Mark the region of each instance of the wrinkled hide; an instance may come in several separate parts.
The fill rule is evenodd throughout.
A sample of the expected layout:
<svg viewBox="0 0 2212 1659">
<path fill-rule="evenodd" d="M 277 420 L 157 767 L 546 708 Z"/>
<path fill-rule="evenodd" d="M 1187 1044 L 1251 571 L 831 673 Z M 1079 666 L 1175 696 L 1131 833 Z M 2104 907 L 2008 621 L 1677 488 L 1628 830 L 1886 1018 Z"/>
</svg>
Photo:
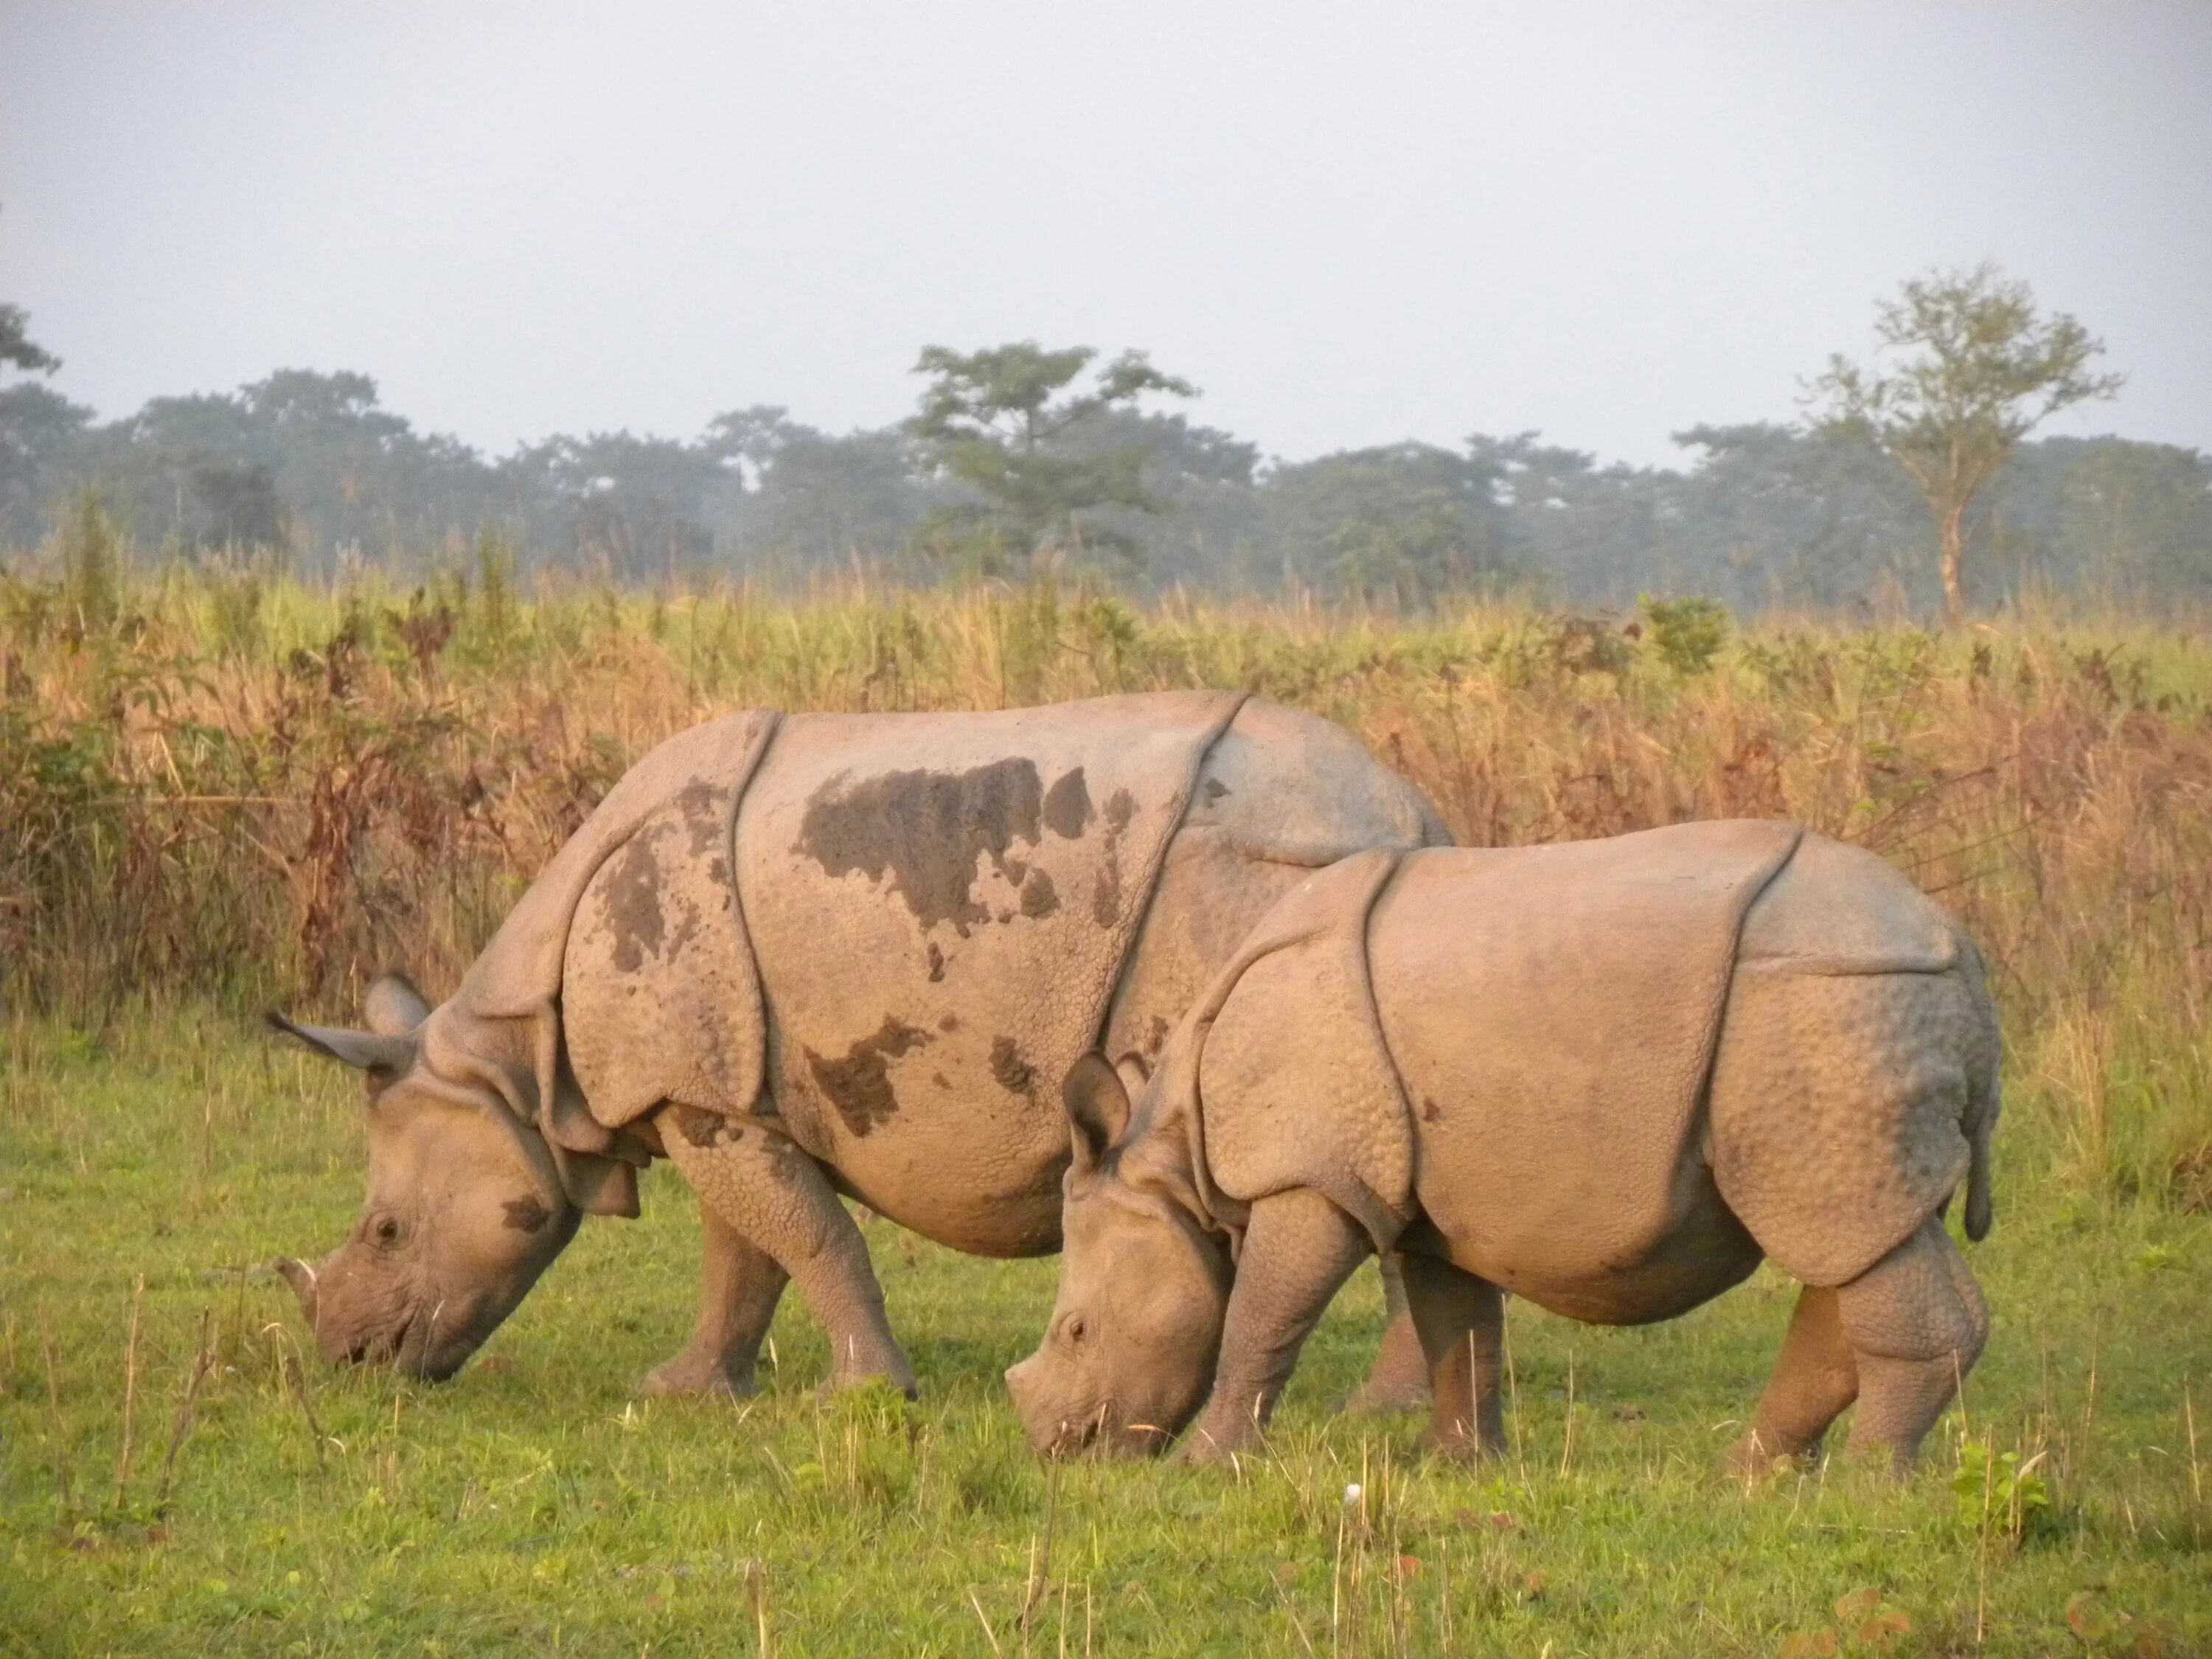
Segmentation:
<svg viewBox="0 0 2212 1659">
<path fill-rule="evenodd" d="M 1127 1398 L 1184 1400 L 1218 1360 L 1219 1320 L 1209 1292 L 1182 1281 L 1188 1306 L 1177 1340 L 1065 1342 L 1062 1327 L 1113 1332 L 1171 1275 L 1125 1266 L 1160 1254 L 1168 1218 L 1235 1249 L 1255 1207 L 1277 1194 L 1319 1194 L 1381 1249 L 1404 1248 L 1579 1320 L 1626 1324 L 1674 1316 L 1739 1282 L 1765 1255 L 1815 1291 L 1876 1281 L 1878 1267 L 1912 1249 L 1963 1182 L 1972 1237 L 1988 1229 L 1988 1143 L 1996 1113 L 1997 1030 L 1977 956 L 1948 917 L 1879 858 L 1777 823 L 1709 823 L 1558 847 L 1359 854 L 1303 883 L 1272 910 L 1177 1027 L 1126 1133 L 1085 1167 L 1085 1098 L 1114 1092 L 1069 1080 L 1079 1170 L 1066 1186 L 1066 1254 L 1053 1331 L 1010 1382 L 1032 1442 L 1050 1449 L 1078 1434 L 1125 1449 L 1139 1443 L 1115 1413 Z M 1196 1352 L 1186 1334 L 1209 1330 L 1216 1348 Z M 1091 1139 L 1114 1113 L 1091 1110 Z"/>
<path fill-rule="evenodd" d="M 1168 847 L 1190 805 L 1201 763 L 1240 707 L 1237 695 L 1164 694 L 978 715 L 808 716 L 789 720 L 747 799 L 736 836 L 743 911 L 779 1038 L 774 1097 L 789 1133 L 872 1207 L 937 1241 L 977 1254 L 1033 1255 L 1058 1244 L 1058 1181 L 1066 1141 L 1052 1091 L 1078 1056 L 1097 1042 Z"/>
<path fill-rule="evenodd" d="M 532 884 L 450 1000 L 431 1012 L 388 989 L 371 993 L 372 1023 L 405 1026 L 395 1033 L 299 1030 L 305 1041 L 370 1078 L 371 1199 L 355 1237 L 322 1265 L 289 1269 L 327 1353 L 449 1370 L 514 1307 L 586 1214 L 635 1214 L 635 1170 L 664 1150 L 661 1124 L 772 1123 L 775 1142 L 818 1159 L 839 1188 L 939 1242 L 979 1253 L 1022 1255 L 1057 1248 L 1066 1133 L 1051 1084 L 1101 1037 L 1139 1065 L 1266 907 L 1311 870 L 1365 844 L 1419 845 L 1443 836 L 1427 804 L 1329 723 L 1232 694 L 1175 692 L 976 715 L 726 715 L 667 740 L 635 765 Z M 409 1244 L 380 1243 L 371 1230 L 387 1212 L 404 1212 Z"/>
</svg>

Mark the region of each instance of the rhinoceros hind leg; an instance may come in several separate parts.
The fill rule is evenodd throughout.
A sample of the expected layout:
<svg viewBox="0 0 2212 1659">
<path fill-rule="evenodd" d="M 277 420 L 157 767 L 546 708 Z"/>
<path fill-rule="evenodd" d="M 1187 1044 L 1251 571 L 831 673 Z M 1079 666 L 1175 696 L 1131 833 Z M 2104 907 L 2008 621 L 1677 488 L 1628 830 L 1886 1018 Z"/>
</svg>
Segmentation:
<svg viewBox="0 0 2212 1659">
<path fill-rule="evenodd" d="M 1728 1466 L 1741 1475 L 1759 1472 L 1783 1458 L 1816 1455 L 1828 1427 L 1858 1395 L 1859 1381 L 1856 1359 L 1842 1324 L 1838 1293 L 1833 1289 L 1807 1285 L 1801 1291 L 1774 1372 L 1761 1399 L 1752 1425 L 1729 1454 Z"/>
<path fill-rule="evenodd" d="M 1414 1408 L 1430 1403 L 1430 1368 L 1410 1311 L 1401 1259 L 1394 1254 L 1382 1257 L 1378 1263 L 1385 1291 L 1387 1322 L 1374 1365 L 1365 1382 L 1347 1400 L 1346 1409 L 1357 1412 L 1386 1412 Z"/>
<path fill-rule="evenodd" d="M 831 1387 L 842 1388 L 880 1377 L 912 1398 L 917 1391 L 914 1372 L 890 1330 L 882 1295 L 861 1235 L 815 1160 L 775 1128 L 755 1121 L 739 1122 L 681 1106 L 671 1109 L 676 1121 L 663 1121 L 663 1142 L 686 1179 L 725 1222 L 769 1255 L 794 1282 L 826 1331 L 832 1351 Z"/>
<path fill-rule="evenodd" d="M 1402 1258 L 1411 1316 L 1428 1367 L 1426 1391 L 1433 1395 L 1433 1416 L 1425 1440 L 1431 1449 L 1473 1460 L 1500 1453 L 1505 1443 L 1500 1388 L 1504 1349 L 1504 1297 L 1498 1286 L 1438 1258 L 1409 1255 Z"/>
<path fill-rule="evenodd" d="M 1939 1216 L 1931 1216 L 1902 1244 L 1838 1292 L 1842 1327 L 1856 1355 L 1860 1391 L 1848 1449 L 1852 1457 L 1886 1461 L 1900 1474 L 1911 1468 L 1923 1441 L 1978 1357 L 1989 1332 L 1989 1320 L 1981 1292 Z"/>
<path fill-rule="evenodd" d="M 639 1384 L 639 1393 L 653 1396 L 702 1395 L 741 1397 L 755 1393 L 757 1357 L 789 1277 L 775 1260 L 723 1220 L 711 1204 L 701 1200 L 703 1255 L 701 1304 L 693 1334 L 683 1351 L 649 1373 Z"/>
</svg>

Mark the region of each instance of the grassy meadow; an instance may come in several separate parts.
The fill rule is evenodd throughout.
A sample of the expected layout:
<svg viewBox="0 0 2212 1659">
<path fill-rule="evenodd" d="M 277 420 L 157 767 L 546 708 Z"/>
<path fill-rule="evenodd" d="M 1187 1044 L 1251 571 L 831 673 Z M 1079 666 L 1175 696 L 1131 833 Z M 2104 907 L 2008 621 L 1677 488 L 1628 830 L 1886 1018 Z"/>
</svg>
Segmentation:
<svg viewBox="0 0 2212 1659">
<path fill-rule="evenodd" d="M 1774 620 L 1740 630 L 1691 605 L 1603 620 L 1496 605 L 1409 622 L 1310 607 L 1175 601 L 1146 611 L 1082 589 L 648 592 L 516 585 L 495 557 L 426 584 L 311 590 L 245 569 L 140 569 L 81 547 L 0 579 L 0 1653 L 854 1654 L 2187 1655 L 2212 1649 L 2212 643 L 2198 629 L 2014 616 L 1952 635 Z M 1717 1467 L 1771 1365 L 1794 1289 L 1771 1273 L 1671 1325 L 1607 1332 L 1515 1308 L 1510 1456 L 1475 1473 L 1411 1455 L 1418 1420 L 1344 1414 L 1382 1322 L 1374 1275 L 1360 1276 L 1310 1346 L 1264 1455 L 1229 1474 L 1034 1462 L 998 1381 L 1042 1329 L 1054 1264 L 971 1261 L 870 1222 L 874 1255 L 925 1397 L 822 1399 L 823 1339 L 791 1298 L 761 1396 L 743 1404 L 633 1401 L 633 1382 L 683 1340 L 695 1291 L 696 1217 L 679 1181 L 655 1172 L 640 1223 L 593 1222 L 476 1363 L 444 1388 L 301 1364 L 302 1326 L 268 1258 L 328 1248 L 359 1202 L 361 1146 L 355 1085 L 258 1033 L 263 1004 L 344 1018 L 368 974 L 403 962 L 436 994 L 624 764 L 659 737 L 726 708 L 969 708 L 1200 684 L 1243 686 L 1341 720 L 1429 793 L 1463 841 L 1497 843 L 1598 835 L 1696 817 L 1783 814 L 1879 849 L 1960 912 L 1990 957 L 2010 1045 L 1993 1237 L 1968 1252 L 1996 1322 L 1990 1350 L 1907 1484 L 1831 1462 L 1743 1483 Z"/>
</svg>

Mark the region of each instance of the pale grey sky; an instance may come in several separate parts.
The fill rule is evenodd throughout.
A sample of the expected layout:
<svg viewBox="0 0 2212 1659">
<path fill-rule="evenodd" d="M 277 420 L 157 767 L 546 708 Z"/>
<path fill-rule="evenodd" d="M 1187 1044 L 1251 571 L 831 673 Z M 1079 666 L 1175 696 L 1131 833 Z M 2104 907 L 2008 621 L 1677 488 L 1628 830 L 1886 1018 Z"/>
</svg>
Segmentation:
<svg viewBox="0 0 2212 1659">
<path fill-rule="evenodd" d="M 719 409 L 769 401 L 835 430 L 910 413 L 917 349 L 1017 339 L 1142 348 L 1206 390 L 1193 413 L 1282 454 L 1532 428 L 1612 459 L 1668 459 L 1668 432 L 1696 422 L 1792 417 L 1799 384 L 1834 349 L 1865 348 L 1875 297 L 1926 268 L 1994 258 L 2104 337 L 2127 392 L 2063 427 L 2212 447 L 2212 5 L 1678 4 L 876 4 L 104 3 L 0 1 L 0 296 L 32 310 L 34 337 L 67 360 L 56 387 L 112 416 L 158 393 L 227 389 L 281 366 L 365 370 L 398 412 L 496 452 L 551 432 L 626 428 L 688 437 Z"/>
</svg>

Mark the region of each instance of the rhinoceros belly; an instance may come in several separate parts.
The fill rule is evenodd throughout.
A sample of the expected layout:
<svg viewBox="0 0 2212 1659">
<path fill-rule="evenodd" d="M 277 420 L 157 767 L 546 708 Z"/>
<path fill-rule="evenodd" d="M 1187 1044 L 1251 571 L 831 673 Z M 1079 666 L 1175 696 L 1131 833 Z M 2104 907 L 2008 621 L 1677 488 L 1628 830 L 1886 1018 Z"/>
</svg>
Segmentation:
<svg viewBox="0 0 2212 1659">
<path fill-rule="evenodd" d="M 1742 823 L 1690 826 L 1600 842 L 1525 848 L 1440 850 L 1410 854 L 1370 915 L 1367 944 L 1376 1006 L 1414 1128 L 1416 1202 L 1455 1262 L 1562 1314 L 1601 1322 L 1634 1322 L 1674 1316 L 1741 1279 L 1759 1261 L 1759 1249 L 1720 1198 L 1698 1146 L 1705 1081 L 1743 913 L 1796 842 L 1794 826 Z"/>
<path fill-rule="evenodd" d="M 1456 1226 L 1457 1239 L 1437 1238 L 1433 1253 L 1553 1312 L 1587 1322 L 1615 1325 L 1639 1324 L 1672 1318 L 1718 1295 L 1751 1274 L 1763 1253 L 1706 1179 L 1686 1194 L 1673 1223 L 1656 1238 L 1644 1239 L 1625 1257 L 1521 1238 L 1500 1240 L 1478 1231 Z"/>
<path fill-rule="evenodd" d="M 906 1228 L 964 1253 L 999 1258 L 1050 1254 L 1060 1249 L 1061 1180 L 1071 1154 L 1066 1120 L 1054 1100 L 1039 1086 L 1011 1092 L 994 1079 L 963 1086 L 943 1065 L 926 1063 L 901 1073 L 899 1108 L 866 1136 L 825 1127 L 817 1116 L 799 1133 L 802 1142 L 830 1164 L 838 1188 Z M 830 1085 L 857 1096 L 875 1087 L 891 1087 L 888 1070 L 877 1084 L 864 1057 L 860 1065 L 831 1077 Z M 801 1059 L 805 1078 L 787 1076 L 779 1091 L 785 1100 L 803 1100 L 805 1088 L 823 1086 L 812 1064 Z"/>
</svg>

